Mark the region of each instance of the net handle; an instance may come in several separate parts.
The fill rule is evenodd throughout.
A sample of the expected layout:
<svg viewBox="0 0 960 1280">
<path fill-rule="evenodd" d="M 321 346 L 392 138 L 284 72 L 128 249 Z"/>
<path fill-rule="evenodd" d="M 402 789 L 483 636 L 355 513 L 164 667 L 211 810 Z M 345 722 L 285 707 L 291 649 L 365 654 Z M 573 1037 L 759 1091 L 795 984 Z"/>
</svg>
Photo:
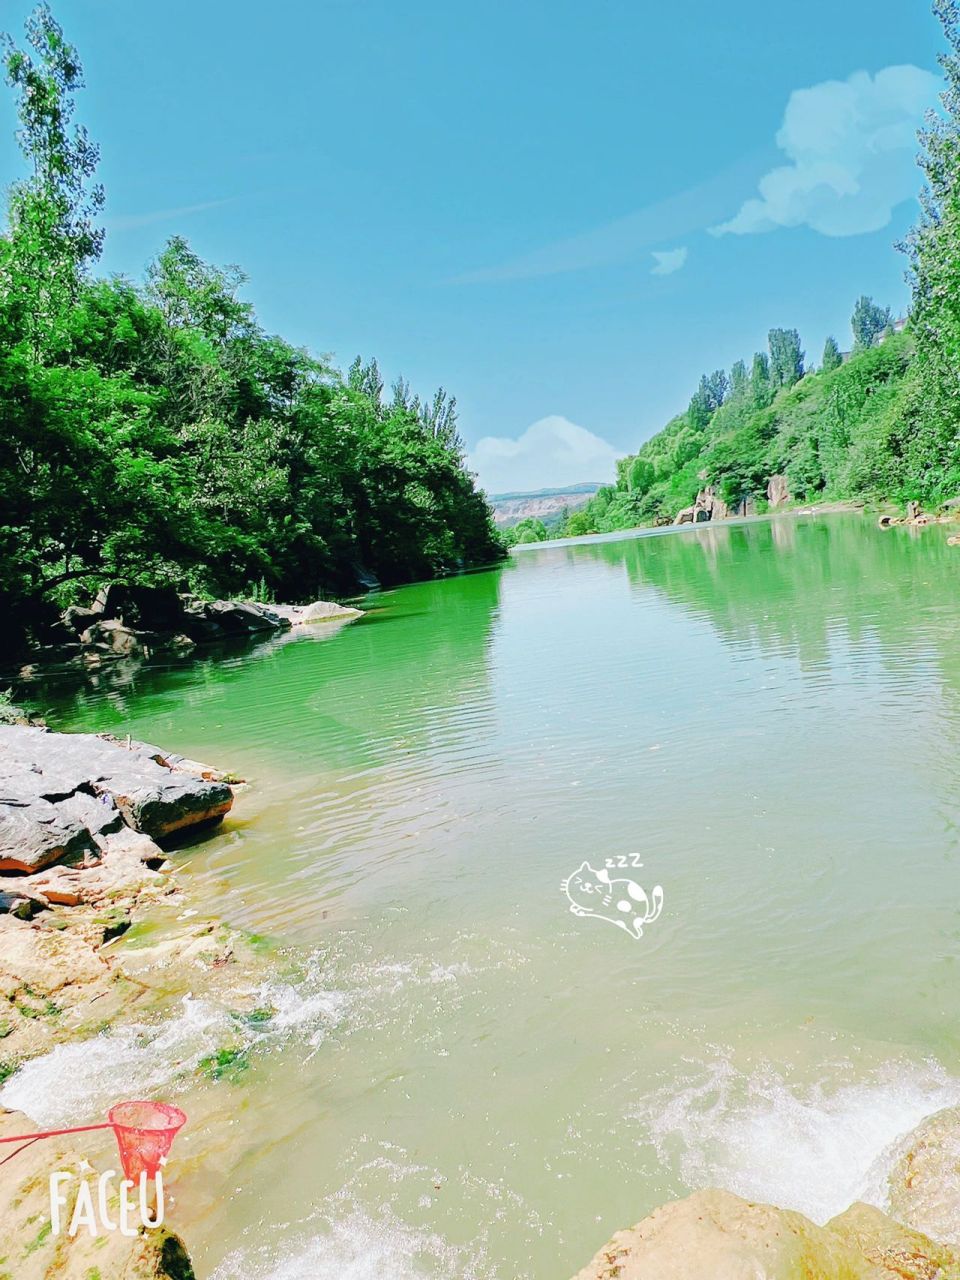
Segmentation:
<svg viewBox="0 0 960 1280">
<path fill-rule="evenodd" d="M 114 1129 L 114 1125 L 110 1123 L 102 1123 L 93 1125 L 69 1128 L 22 1135 L 0 1136 L 0 1143 L 25 1142 L 30 1142 L 43 1139 L 99 1130 Z"/>
</svg>

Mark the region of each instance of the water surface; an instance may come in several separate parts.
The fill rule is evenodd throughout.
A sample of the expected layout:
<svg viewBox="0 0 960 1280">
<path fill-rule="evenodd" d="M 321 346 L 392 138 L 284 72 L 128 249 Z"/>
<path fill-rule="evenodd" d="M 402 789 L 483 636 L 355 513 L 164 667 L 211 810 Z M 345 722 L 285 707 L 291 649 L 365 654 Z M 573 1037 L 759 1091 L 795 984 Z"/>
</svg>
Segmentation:
<svg viewBox="0 0 960 1280">
<path fill-rule="evenodd" d="M 254 782 L 219 836 L 179 855 L 192 882 L 228 921 L 280 939 L 294 959 L 268 998 L 276 1012 L 241 1079 L 185 1085 L 183 1071 L 224 1034 L 224 1013 L 196 1001 L 162 1028 L 116 1035 L 80 1051 L 145 1086 L 182 1092 L 197 1115 L 174 1214 L 206 1275 L 253 1280 L 556 1279 L 576 1271 L 608 1236 L 667 1198 L 711 1183 L 801 1209 L 822 1221 L 861 1194 L 881 1199 L 886 1147 L 927 1113 L 960 1099 L 957 869 L 960 723 L 959 558 L 940 530 L 879 532 L 867 518 L 781 519 L 525 550 L 500 569 L 371 597 L 364 620 L 336 634 L 312 631 L 248 656 L 110 676 L 80 692 L 56 682 L 44 691 L 61 725 L 123 732 L 238 771 Z M 664 886 L 665 911 L 639 941 L 606 923 L 571 915 L 559 883 L 582 863 L 639 854 L 638 880 Z M 69 1086 L 81 1059 L 46 1062 L 20 1083 L 71 1122 L 100 1105 L 97 1095 Z"/>
</svg>

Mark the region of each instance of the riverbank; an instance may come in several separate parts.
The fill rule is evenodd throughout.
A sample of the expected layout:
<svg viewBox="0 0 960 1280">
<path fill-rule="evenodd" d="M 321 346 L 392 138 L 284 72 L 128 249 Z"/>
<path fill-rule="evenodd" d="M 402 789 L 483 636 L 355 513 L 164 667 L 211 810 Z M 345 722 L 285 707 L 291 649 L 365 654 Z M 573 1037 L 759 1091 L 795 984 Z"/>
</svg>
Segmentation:
<svg viewBox="0 0 960 1280">
<path fill-rule="evenodd" d="M 142 1018 L 169 1001 L 172 991 L 219 981 L 226 968 L 256 962 L 243 938 L 215 919 L 200 920 L 192 910 L 173 941 L 138 950 L 131 966 L 115 945 L 151 908 L 174 906 L 183 894 L 165 850 L 171 841 L 215 829 L 234 804 L 234 786 L 221 771 L 141 743 L 82 734 L 58 734 L 30 724 L 0 725 L 0 1084 L 14 1076 L 21 1065 L 62 1045 L 85 1040 L 135 1013 Z M 191 1279 L 193 1272 L 181 1240 L 162 1229 L 144 1230 L 133 1240 L 115 1232 L 96 1236 L 52 1234 L 47 1177 L 51 1169 L 75 1169 L 98 1145 L 79 1148 L 67 1138 L 33 1146 L 0 1162 L 0 1219 L 5 1224 L 0 1273 L 22 1280 L 51 1276 Z M 0 1137 L 37 1128 L 20 1113 L 0 1110 Z M 74 1179 L 63 1215 L 69 1221 L 80 1180 Z M 116 1151 L 103 1153 L 103 1168 L 116 1162 Z M 114 1090 L 119 1101 L 126 1084 L 118 1078 Z"/>
</svg>

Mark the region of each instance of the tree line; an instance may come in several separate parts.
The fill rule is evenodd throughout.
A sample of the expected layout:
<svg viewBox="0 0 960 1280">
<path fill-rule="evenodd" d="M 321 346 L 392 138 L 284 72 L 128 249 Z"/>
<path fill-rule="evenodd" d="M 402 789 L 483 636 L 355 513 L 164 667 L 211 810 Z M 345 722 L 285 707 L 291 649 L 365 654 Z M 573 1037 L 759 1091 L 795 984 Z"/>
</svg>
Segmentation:
<svg viewBox="0 0 960 1280">
<path fill-rule="evenodd" d="M 387 585 L 492 561 L 504 554 L 487 504 L 466 470 L 454 399 L 442 390 L 423 400 L 401 379 L 386 391 L 376 362 L 357 359 L 346 373 L 263 329 L 242 294 L 243 273 L 207 264 L 178 236 L 171 239 L 140 283 L 93 273 L 103 246 L 103 190 L 95 181 L 99 150 L 73 116 L 84 77 L 77 53 L 44 3 L 32 13 L 23 48 L 5 36 L 3 54 L 7 83 L 15 94 L 26 174 L 10 188 L 0 258 L 0 591 L 10 619 L 37 626 L 108 580 L 175 585 L 206 594 L 229 593 L 295 601 L 351 591 L 374 578 Z"/>
</svg>

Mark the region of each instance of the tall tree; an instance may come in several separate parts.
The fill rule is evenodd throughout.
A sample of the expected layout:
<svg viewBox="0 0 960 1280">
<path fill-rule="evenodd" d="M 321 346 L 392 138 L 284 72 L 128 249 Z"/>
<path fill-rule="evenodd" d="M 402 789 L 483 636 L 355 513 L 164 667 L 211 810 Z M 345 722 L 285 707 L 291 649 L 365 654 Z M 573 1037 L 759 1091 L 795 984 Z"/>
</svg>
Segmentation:
<svg viewBox="0 0 960 1280">
<path fill-rule="evenodd" d="M 767 407 L 772 399 L 773 391 L 771 380 L 770 363 L 766 353 L 759 352 L 754 354 L 750 377 L 750 393 L 753 404 L 759 408 Z"/>
<path fill-rule="evenodd" d="M 855 350 L 862 350 L 873 346 L 892 322 L 892 313 L 889 307 L 882 308 L 870 297 L 863 295 L 857 300 L 851 319 Z"/>
<path fill-rule="evenodd" d="M 3 60 L 7 83 L 15 90 L 20 128 L 16 137 L 32 172 L 11 187 L 9 197 L 9 235 L 0 259 L 0 285 L 12 318 L 30 344 L 35 358 L 62 341 L 63 314 L 75 300 L 87 267 L 100 256 L 104 233 L 96 224 L 103 205 L 103 189 L 92 182 L 100 153 L 83 127 L 73 124 L 75 93 L 84 86 L 82 68 L 75 48 L 68 43 L 46 4 L 39 5 L 26 23 L 27 49 L 18 48 L 10 36 L 3 36 Z"/>
<path fill-rule="evenodd" d="M 960 295 L 960 4 L 955 0 L 935 0 L 934 9 L 942 24 L 949 49 L 939 59 L 947 86 L 941 96 L 942 114 L 931 116 L 927 127 L 920 135 L 922 148 L 920 162 L 927 182 L 921 197 L 921 218 L 905 244 L 910 257 L 912 292 L 911 326 L 916 344 L 916 392 L 913 417 L 903 435 L 903 449 L 916 492 L 925 488 L 952 489 L 960 478 L 960 318 L 957 300 Z"/>
<path fill-rule="evenodd" d="M 731 367 L 730 382 L 730 398 L 741 400 L 747 394 L 749 387 L 749 376 L 746 364 L 743 360 L 739 360 Z"/>
<path fill-rule="evenodd" d="M 828 336 L 825 343 L 821 369 L 825 372 L 829 372 L 839 367 L 842 363 L 842 355 L 836 341 L 832 336 Z"/>
<path fill-rule="evenodd" d="M 798 331 L 777 328 L 771 330 L 769 334 L 770 368 L 771 381 L 774 387 L 790 387 L 800 380 L 804 371 L 804 354 L 802 350 Z"/>
</svg>

